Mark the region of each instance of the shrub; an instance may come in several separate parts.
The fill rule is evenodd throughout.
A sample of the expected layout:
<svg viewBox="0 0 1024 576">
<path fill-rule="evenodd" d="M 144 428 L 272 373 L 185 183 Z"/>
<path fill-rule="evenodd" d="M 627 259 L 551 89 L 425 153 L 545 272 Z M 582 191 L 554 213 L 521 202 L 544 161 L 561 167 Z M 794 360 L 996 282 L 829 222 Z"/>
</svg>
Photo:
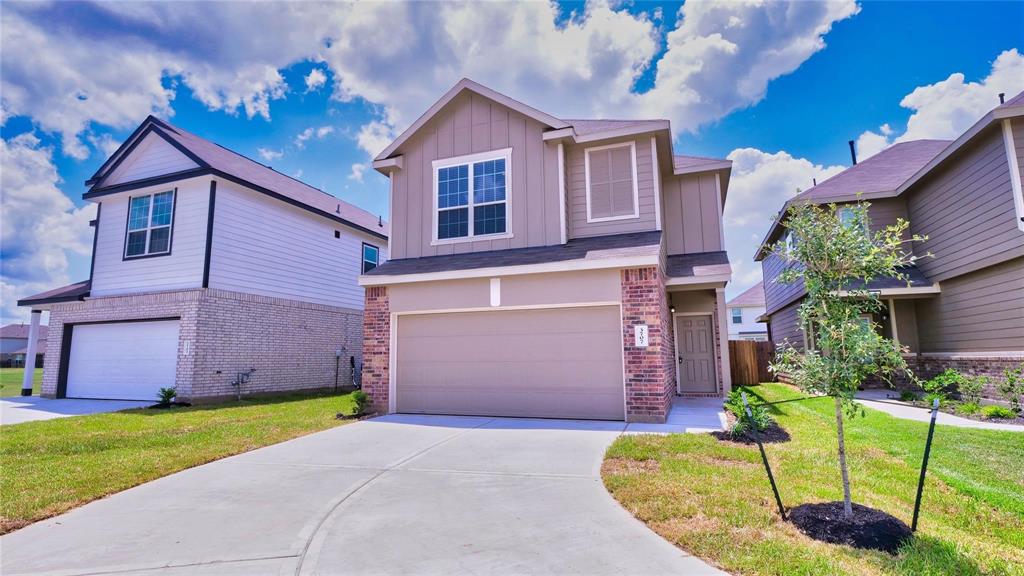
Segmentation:
<svg viewBox="0 0 1024 576">
<path fill-rule="evenodd" d="M 163 387 L 159 389 L 157 396 L 158 396 L 158 402 L 160 405 L 167 406 L 173 402 L 177 395 L 175 387 Z"/>
<path fill-rule="evenodd" d="M 988 405 L 981 409 L 982 416 L 989 419 L 1004 419 L 1014 418 L 1016 414 L 1013 410 L 999 405 Z"/>
<path fill-rule="evenodd" d="M 935 400 L 939 400 L 939 405 L 944 405 L 947 399 L 944 394 L 929 393 L 924 396 L 924 400 L 928 406 L 928 408 L 932 406 Z"/>
<path fill-rule="evenodd" d="M 369 403 L 369 397 L 363 390 L 357 390 L 352 393 L 352 398 L 355 404 L 355 415 L 360 415 L 364 414 Z"/>
<path fill-rule="evenodd" d="M 967 403 L 979 404 L 982 391 L 989 382 L 989 378 L 985 376 L 969 376 L 967 377 L 962 377 L 962 381 L 958 385 L 958 391 L 961 400 Z"/>
<path fill-rule="evenodd" d="M 1016 369 L 1006 369 L 1004 372 L 1004 380 L 998 384 L 997 389 L 1003 397 L 1010 405 L 1012 410 L 1017 413 L 1021 413 L 1024 408 L 1024 363 Z"/>
<path fill-rule="evenodd" d="M 901 392 L 899 398 L 901 401 L 908 402 L 912 402 L 916 401 L 920 399 L 920 395 L 916 392 L 911 390 L 905 390 Z"/>
<path fill-rule="evenodd" d="M 744 435 L 749 433 L 754 430 L 761 431 L 765 430 L 774 423 L 774 419 L 769 415 L 768 410 L 764 405 L 750 403 L 752 418 L 747 415 L 742 400 L 741 392 L 737 390 L 732 390 L 724 404 L 725 408 L 732 412 L 736 419 L 730 433 L 735 436 Z"/>
<path fill-rule="evenodd" d="M 981 410 L 981 406 L 976 402 L 964 402 L 957 406 L 956 410 L 962 414 L 971 415 L 977 414 Z"/>
<path fill-rule="evenodd" d="M 924 382 L 922 386 L 931 402 L 931 398 L 938 398 L 942 401 L 948 398 L 949 394 L 959 389 L 965 379 L 961 374 L 952 368 L 949 368 L 931 379 Z"/>
</svg>

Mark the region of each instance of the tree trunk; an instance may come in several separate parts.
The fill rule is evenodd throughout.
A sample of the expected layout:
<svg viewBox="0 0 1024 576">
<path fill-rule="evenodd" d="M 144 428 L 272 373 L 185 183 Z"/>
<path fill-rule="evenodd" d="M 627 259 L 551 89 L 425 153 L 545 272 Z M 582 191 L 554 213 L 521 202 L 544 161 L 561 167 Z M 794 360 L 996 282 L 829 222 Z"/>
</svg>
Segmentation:
<svg viewBox="0 0 1024 576">
<path fill-rule="evenodd" d="M 848 469 L 846 459 L 845 444 L 842 411 L 842 406 L 841 397 L 834 397 L 835 405 L 835 414 L 837 423 L 838 445 L 839 459 L 842 478 L 844 497 L 844 518 L 849 519 L 853 517 L 852 505 L 852 501 Z"/>
</svg>

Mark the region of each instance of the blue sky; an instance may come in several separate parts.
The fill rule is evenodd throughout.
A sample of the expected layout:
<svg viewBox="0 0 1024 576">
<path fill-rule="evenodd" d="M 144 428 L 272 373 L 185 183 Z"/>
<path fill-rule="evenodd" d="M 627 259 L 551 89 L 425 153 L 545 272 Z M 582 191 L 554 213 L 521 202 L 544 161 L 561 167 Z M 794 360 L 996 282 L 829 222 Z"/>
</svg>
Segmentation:
<svg viewBox="0 0 1024 576">
<path fill-rule="evenodd" d="M 386 179 L 365 167 L 371 154 L 463 75 L 559 116 L 666 116 L 674 122 L 677 153 L 733 158 L 736 166 L 727 209 L 727 239 L 737 278 L 728 292 L 734 295 L 759 279 L 751 255 L 775 208 L 798 187 L 834 173 L 850 162 L 846 140 L 858 139 L 865 156 L 900 138 L 952 138 L 997 102 L 995 93 L 1023 90 L 1024 3 L 841 2 L 761 5 L 709 1 L 682 9 L 678 3 L 595 3 L 455 5 L 331 5 L 291 11 L 278 3 L 143 4 L 103 5 L 61 3 L 51 6 L 4 3 L 0 30 L 3 163 L 2 321 L 23 317 L 12 299 L 88 276 L 88 207 L 82 209 L 83 182 L 149 112 L 374 212 L 387 214 Z M 246 31 L 270 24 L 273 33 L 255 38 Z"/>
</svg>

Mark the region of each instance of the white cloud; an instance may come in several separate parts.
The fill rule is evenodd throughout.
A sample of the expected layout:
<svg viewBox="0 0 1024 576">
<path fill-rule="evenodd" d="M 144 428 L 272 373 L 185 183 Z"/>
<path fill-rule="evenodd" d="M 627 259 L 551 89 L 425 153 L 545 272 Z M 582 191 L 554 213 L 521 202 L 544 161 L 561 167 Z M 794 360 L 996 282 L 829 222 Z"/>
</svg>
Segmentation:
<svg viewBox="0 0 1024 576">
<path fill-rule="evenodd" d="M 323 126 L 316 129 L 316 135 L 318 139 L 322 139 L 331 134 L 336 130 L 333 126 Z"/>
<path fill-rule="evenodd" d="M 356 136 L 356 140 L 360 148 L 367 152 L 373 158 L 391 143 L 396 136 L 395 130 L 383 122 L 377 121 L 372 121 L 362 126 Z"/>
<path fill-rule="evenodd" d="M 16 307 L 17 299 L 70 283 L 68 253 L 86 257 L 91 253 L 92 230 L 87 224 L 95 214 L 95 206 L 91 204 L 78 209 L 57 186 L 61 180 L 52 161 L 52 149 L 41 146 L 38 138 L 32 133 L 26 133 L 0 142 L 0 249 L 0 317 L 3 323 L 27 318 L 27 311 Z"/>
<path fill-rule="evenodd" d="M 334 132 L 334 126 L 322 126 L 320 127 L 310 127 L 297 134 L 293 140 L 294 146 L 300 149 L 303 149 L 308 141 L 315 137 L 317 139 L 322 139 Z"/>
<path fill-rule="evenodd" d="M 353 180 L 362 183 L 364 180 L 364 174 L 368 166 L 367 164 L 363 163 L 354 163 L 351 167 L 351 171 L 348 177 L 349 180 Z"/>
<path fill-rule="evenodd" d="M 326 74 L 319 68 L 314 68 L 304 78 L 307 93 L 318 90 L 321 87 L 325 85 L 327 78 Z"/>
<path fill-rule="evenodd" d="M 116 140 L 108 133 L 103 133 L 99 135 L 93 134 L 89 134 L 87 138 L 93 148 L 101 153 L 105 157 L 112 156 L 122 143 Z"/>
<path fill-rule="evenodd" d="M 733 164 L 724 216 L 726 246 L 733 268 L 733 281 L 729 287 L 730 296 L 735 295 L 761 280 L 761 264 L 753 261 L 754 253 L 770 227 L 773 217 L 786 201 L 794 196 L 798 189 L 810 188 L 814 179 L 821 181 L 843 170 L 844 166 L 825 166 L 814 163 L 804 158 L 796 158 L 784 151 L 772 153 L 752 148 L 740 148 L 732 151 L 728 156 Z"/>
<path fill-rule="evenodd" d="M 271 162 L 282 157 L 284 154 L 283 150 L 275 150 L 262 147 L 257 148 L 258 155 L 266 162 Z"/>
<path fill-rule="evenodd" d="M 859 157 L 866 158 L 895 143 L 920 139 L 955 139 L 999 103 L 997 94 L 1005 92 L 1007 99 L 1024 90 L 1024 56 L 1015 49 L 1003 51 L 996 59 L 988 75 L 977 82 L 966 82 L 964 73 L 954 73 L 944 80 L 931 84 L 918 87 L 900 101 L 900 106 L 913 111 L 907 122 L 907 129 L 897 137 L 885 124 L 879 131 L 866 131 L 858 137 Z"/>
</svg>

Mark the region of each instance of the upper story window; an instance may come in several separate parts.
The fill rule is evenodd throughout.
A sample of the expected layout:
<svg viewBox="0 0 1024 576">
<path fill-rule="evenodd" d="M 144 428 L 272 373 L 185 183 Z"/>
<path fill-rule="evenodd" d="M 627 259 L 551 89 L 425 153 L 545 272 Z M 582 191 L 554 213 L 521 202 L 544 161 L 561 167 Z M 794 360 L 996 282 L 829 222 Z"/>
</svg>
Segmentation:
<svg viewBox="0 0 1024 576">
<path fill-rule="evenodd" d="M 846 206 L 838 208 L 837 212 L 839 221 L 845 226 L 853 226 L 857 224 L 859 220 L 858 216 L 853 207 Z M 867 231 L 867 222 L 860 222 L 860 225 L 864 227 L 865 231 Z"/>
<path fill-rule="evenodd" d="M 511 238 L 509 223 L 508 194 L 511 189 L 511 148 L 508 149 L 434 161 L 433 166 L 435 173 L 433 244 L 456 242 L 474 238 Z"/>
<path fill-rule="evenodd" d="M 129 208 L 124 257 L 129 258 L 169 254 L 171 250 L 171 239 L 174 213 L 175 191 L 169 191 L 150 195 L 129 198 Z"/>
<path fill-rule="evenodd" d="M 378 266 L 379 262 L 379 248 L 375 246 L 366 243 L 362 243 L 362 273 L 364 274 L 372 270 Z"/>
<path fill-rule="evenodd" d="M 587 202 L 587 222 L 595 222 L 634 218 L 639 218 L 639 209 L 635 142 L 630 142 L 587 148 L 584 153 Z"/>
<path fill-rule="evenodd" d="M 742 309 L 740 308 L 730 308 L 731 314 L 731 320 L 733 324 L 743 324 Z"/>
</svg>

